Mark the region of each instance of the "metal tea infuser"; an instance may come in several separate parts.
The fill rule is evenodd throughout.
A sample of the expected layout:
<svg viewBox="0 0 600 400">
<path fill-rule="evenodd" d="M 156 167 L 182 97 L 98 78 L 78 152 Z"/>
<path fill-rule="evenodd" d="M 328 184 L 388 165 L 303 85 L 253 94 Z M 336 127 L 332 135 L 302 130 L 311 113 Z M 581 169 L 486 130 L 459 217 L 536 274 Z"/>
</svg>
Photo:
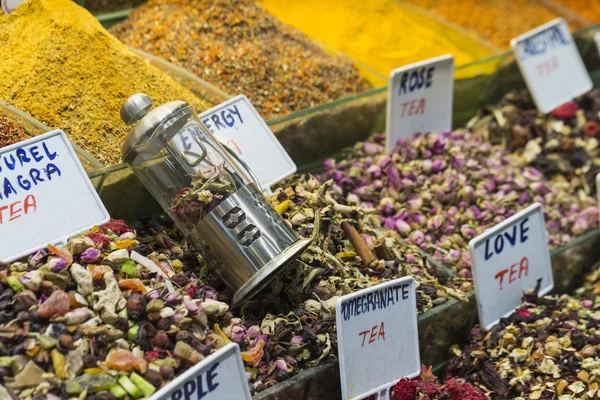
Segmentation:
<svg viewBox="0 0 600 400">
<path fill-rule="evenodd" d="M 151 110 L 153 103 L 147 95 L 140 93 L 130 97 L 121 107 L 121 118 L 129 126 L 134 125 L 124 143 L 122 150 L 123 161 L 131 167 L 136 175 L 183 232 L 195 245 L 209 264 L 235 293 L 233 300 L 233 308 L 256 294 L 269 283 L 276 273 L 303 251 L 310 243 L 310 239 L 300 238 L 275 210 L 262 194 L 260 184 L 246 164 L 232 151 L 218 141 L 197 117 L 192 106 L 184 101 L 170 101 Z M 200 193 L 211 199 L 209 212 L 198 215 L 198 210 L 191 205 L 183 207 L 184 211 L 174 209 L 175 202 L 198 179 L 208 191 Z M 218 201 L 214 201 L 210 188 L 220 191 Z"/>
</svg>

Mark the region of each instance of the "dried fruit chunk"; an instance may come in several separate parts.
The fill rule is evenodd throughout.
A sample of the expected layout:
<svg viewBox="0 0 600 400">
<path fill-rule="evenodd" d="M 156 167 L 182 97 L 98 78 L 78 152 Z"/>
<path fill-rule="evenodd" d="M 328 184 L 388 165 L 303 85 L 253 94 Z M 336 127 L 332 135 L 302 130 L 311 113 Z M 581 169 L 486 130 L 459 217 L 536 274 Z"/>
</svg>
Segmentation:
<svg viewBox="0 0 600 400">
<path fill-rule="evenodd" d="M 148 365 L 146 361 L 137 357 L 129 351 L 120 349 L 109 353 L 106 359 L 106 362 L 109 367 L 122 371 L 130 371 L 133 369 L 135 369 L 142 373 L 145 373 Z"/>
<path fill-rule="evenodd" d="M 39 308 L 38 313 L 40 317 L 46 318 L 50 318 L 56 315 L 63 316 L 70 310 L 70 303 L 68 294 L 61 290 L 55 290 L 50 296 Z"/>
</svg>

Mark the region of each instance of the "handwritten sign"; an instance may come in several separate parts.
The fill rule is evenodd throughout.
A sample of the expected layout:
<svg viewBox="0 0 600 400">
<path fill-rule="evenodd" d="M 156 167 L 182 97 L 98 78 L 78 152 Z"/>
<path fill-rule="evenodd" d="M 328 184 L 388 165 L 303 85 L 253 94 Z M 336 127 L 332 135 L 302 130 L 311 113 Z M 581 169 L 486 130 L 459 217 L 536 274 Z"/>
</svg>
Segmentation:
<svg viewBox="0 0 600 400">
<path fill-rule="evenodd" d="M 0 149 L 0 235 L 2 242 L 0 249 L 0 263 L 8 263 L 33 252 L 49 243 L 65 242 L 69 237 L 100 224 L 108 222 L 109 215 L 88 178 L 64 132 L 56 130 Z"/>
<path fill-rule="evenodd" d="M 469 244 L 480 324 L 488 330 L 502 318 L 513 312 L 520 304 L 523 294 L 536 286 L 537 280 L 542 278 L 540 296 L 552 290 L 554 284 L 546 230 L 542 207 L 539 203 L 535 203 L 471 240 Z"/>
<path fill-rule="evenodd" d="M 239 95 L 199 115 L 200 119 L 219 141 L 237 153 L 240 157 L 252 170 L 264 188 L 268 188 L 275 183 L 296 172 L 296 166 L 275 136 L 245 95 Z M 201 153 L 197 145 L 192 139 L 191 135 L 182 131 L 176 144 L 179 149 Z"/>
<path fill-rule="evenodd" d="M 511 45 L 516 59 L 529 90 L 538 109 L 542 112 L 547 113 L 564 103 L 592 89 L 592 82 L 566 23 L 563 19 L 559 18 L 532 30 L 512 40 Z"/>
<path fill-rule="evenodd" d="M 389 390 L 401 377 L 418 377 L 420 370 L 420 359 L 418 339 L 415 280 L 411 277 L 404 277 L 341 297 L 336 304 L 336 321 L 338 332 L 338 347 L 343 399 L 356 398 L 364 398 L 373 394 L 380 394 L 383 398 L 387 398 Z"/>
<path fill-rule="evenodd" d="M 387 111 L 386 146 L 387 152 L 390 153 L 398 139 L 405 139 L 419 132 L 423 133 L 447 131 L 451 130 L 452 124 L 454 60 L 452 55 L 444 55 L 401 67 L 391 72 L 388 93 Z"/>
<path fill-rule="evenodd" d="M 1 0 L 2 2 L 2 7 L 4 11 L 6 14 L 10 14 L 17 7 L 26 1 L 27 0 Z"/>
<path fill-rule="evenodd" d="M 234 343 L 229 343 L 188 370 L 152 396 L 149 400 L 252 400 L 238 345 Z"/>
</svg>

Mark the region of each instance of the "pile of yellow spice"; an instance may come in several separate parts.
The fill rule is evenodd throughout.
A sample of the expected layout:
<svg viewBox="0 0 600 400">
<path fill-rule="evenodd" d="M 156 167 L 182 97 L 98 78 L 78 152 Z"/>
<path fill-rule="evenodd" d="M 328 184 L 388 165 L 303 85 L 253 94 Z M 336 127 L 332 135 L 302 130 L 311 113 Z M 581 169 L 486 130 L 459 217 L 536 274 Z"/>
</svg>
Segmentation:
<svg viewBox="0 0 600 400">
<path fill-rule="evenodd" d="M 31 0 L 21 5 L 10 15 L 0 13 L 0 53 L 2 57 L 0 64 L 0 99 L 18 108 L 51 127 L 64 130 L 70 139 L 97 158 L 103 165 L 112 165 L 121 162 L 121 147 L 129 129 L 120 119 L 120 107 L 129 96 L 139 92 L 145 92 L 158 104 L 174 100 L 184 100 L 196 106 L 198 113 L 213 106 L 200 99 L 159 70 L 128 50 L 126 46 L 109 34 L 89 12 L 70 0 Z"/>
<path fill-rule="evenodd" d="M 454 57 L 456 66 L 492 55 L 497 49 L 479 40 L 473 35 L 466 34 L 450 28 L 447 23 L 440 22 L 394 0 L 323 0 L 284 1 L 278 0 L 257 0 L 262 7 L 282 21 L 300 30 L 312 38 L 340 51 L 370 67 L 380 74 L 387 77 L 391 70 L 420 60 L 451 53 Z"/>
</svg>

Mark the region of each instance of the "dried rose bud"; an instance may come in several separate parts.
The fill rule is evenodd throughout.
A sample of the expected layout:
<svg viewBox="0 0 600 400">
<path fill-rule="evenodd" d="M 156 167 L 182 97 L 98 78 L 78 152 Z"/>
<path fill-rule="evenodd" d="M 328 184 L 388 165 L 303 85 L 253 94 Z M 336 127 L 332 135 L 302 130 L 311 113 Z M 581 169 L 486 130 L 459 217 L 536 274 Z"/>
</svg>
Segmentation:
<svg viewBox="0 0 600 400">
<path fill-rule="evenodd" d="M 252 325 L 247 329 L 246 334 L 248 338 L 249 339 L 253 339 L 255 338 L 262 333 L 260 327 L 257 325 Z"/>
<path fill-rule="evenodd" d="M 80 262 L 86 264 L 94 263 L 100 259 L 101 257 L 101 251 L 93 247 L 89 247 L 84 251 L 80 254 Z"/>
<path fill-rule="evenodd" d="M 59 272 L 66 268 L 68 264 L 67 260 L 58 257 L 54 257 L 49 260 L 48 259 L 48 264 L 52 272 Z"/>
<path fill-rule="evenodd" d="M 22 290 L 17 296 L 18 301 L 23 305 L 28 308 L 37 303 L 37 299 L 35 294 L 31 291 L 27 290 Z"/>
</svg>

